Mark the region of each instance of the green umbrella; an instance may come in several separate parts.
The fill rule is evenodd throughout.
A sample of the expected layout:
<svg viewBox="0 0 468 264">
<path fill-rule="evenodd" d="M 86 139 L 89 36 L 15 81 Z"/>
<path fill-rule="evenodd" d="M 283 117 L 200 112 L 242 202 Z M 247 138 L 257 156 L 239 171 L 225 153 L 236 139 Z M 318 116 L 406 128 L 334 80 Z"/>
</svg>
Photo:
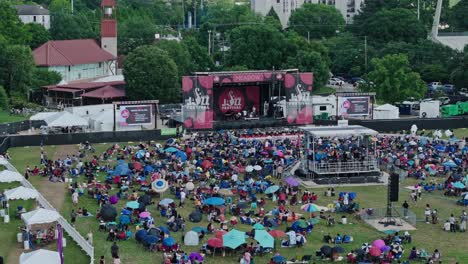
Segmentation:
<svg viewBox="0 0 468 264">
<path fill-rule="evenodd" d="M 310 220 L 309 218 L 309 223 L 313 225 L 317 224 L 321 221 L 320 220 L 319 218 L 311 218 Z"/>
<path fill-rule="evenodd" d="M 258 223 L 257 223 L 252 227 L 256 230 L 265 230 L 264 226 L 262 224 Z"/>
<path fill-rule="evenodd" d="M 234 229 L 223 235 L 223 246 L 226 247 L 233 249 L 235 249 L 241 245 L 245 243 L 246 243 L 245 238 L 245 233 L 235 229 Z"/>
<path fill-rule="evenodd" d="M 265 248 L 273 248 L 274 246 L 274 238 L 265 230 L 256 230 L 255 232 L 255 236 L 254 238 L 260 245 L 261 246 Z"/>
<path fill-rule="evenodd" d="M 265 190 L 265 194 L 269 194 L 274 193 L 279 190 L 279 186 L 275 185 L 269 187 Z"/>
<path fill-rule="evenodd" d="M 308 223 L 304 220 L 302 219 L 297 221 L 295 223 L 293 223 L 301 228 L 306 228 L 308 227 Z"/>
</svg>

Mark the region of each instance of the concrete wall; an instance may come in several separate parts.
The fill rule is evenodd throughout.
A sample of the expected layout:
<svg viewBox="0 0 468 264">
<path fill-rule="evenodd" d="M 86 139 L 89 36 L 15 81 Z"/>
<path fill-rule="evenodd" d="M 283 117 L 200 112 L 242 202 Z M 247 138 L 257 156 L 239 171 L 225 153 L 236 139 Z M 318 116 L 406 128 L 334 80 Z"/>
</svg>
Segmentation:
<svg viewBox="0 0 468 264">
<path fill-rule="evenodd" d="M 50 15 L 20 15 L 19 17 L 22 22 L 23 23 L 25 24 L 30 23 L 34 23 L 42 25 L 47 29 L 50 29 Z"/>
<path fill-rule="evenodd" d="M 111 73 L 110 69 L 112 62 L 101 62 L 103 63 L 85 64 L 69 66 L 55 66 L 47 68 L 50 71 L 55 71 L 59 73 L 62 77 L 64 81 L 71 81 L 85 79 L 89 79 L 99 77 L 107 76 Z"/>
</svg>

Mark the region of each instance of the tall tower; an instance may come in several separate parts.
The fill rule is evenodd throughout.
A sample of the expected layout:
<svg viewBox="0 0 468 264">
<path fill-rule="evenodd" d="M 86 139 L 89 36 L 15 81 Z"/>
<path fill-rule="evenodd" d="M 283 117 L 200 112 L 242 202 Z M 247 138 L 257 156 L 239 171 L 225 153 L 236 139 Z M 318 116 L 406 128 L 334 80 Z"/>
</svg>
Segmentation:
<svg viewBox="0 0 468 264">
<path fill-rule="evenodd" d="M 105 50 L 116 57 L 117 57 L 117 20 L 116 5 L 115 0 L 102 0 L 101 3 L 101 48 Z M 112 68 L 113 74 L 116 74 L 116 65 L 115 62 Z"/>
</svg>

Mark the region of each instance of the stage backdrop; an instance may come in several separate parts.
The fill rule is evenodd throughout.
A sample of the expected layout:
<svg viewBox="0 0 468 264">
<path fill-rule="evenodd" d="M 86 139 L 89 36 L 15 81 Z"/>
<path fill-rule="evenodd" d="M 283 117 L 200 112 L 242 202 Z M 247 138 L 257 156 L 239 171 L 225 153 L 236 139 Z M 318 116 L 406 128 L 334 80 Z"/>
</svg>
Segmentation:
<svg viewBox="0 0 468 264">
<path fill-rule="evenodd" d="M 182 109 L 182 114 L 185 128 L 192 129 L 209 129 L 213 128 L 213 76 L 184 76 L 182 80 L 182 87 L 184 103 Z"/>
<path fill-rule="evenodd" d="M 258 115 L 259 111 L 260 103 L 260 87 L 256 86 L 247 86 L 245 87 L 217 87 L 214 91 L 214 106 L 215 120 L 226 120 L 226 116 L 236 114 L 244 110 L 251 112 L 254 106 Z"/>
<path fill-rule="evenodd" d="M 285 75 L 284 83 L 286 94 L 286 104 L 287 122 L 291 124 L 313 124 L 313 109 L 311 91 L 312 93 L 313 73 L 289 73 Z"/>
</svg>

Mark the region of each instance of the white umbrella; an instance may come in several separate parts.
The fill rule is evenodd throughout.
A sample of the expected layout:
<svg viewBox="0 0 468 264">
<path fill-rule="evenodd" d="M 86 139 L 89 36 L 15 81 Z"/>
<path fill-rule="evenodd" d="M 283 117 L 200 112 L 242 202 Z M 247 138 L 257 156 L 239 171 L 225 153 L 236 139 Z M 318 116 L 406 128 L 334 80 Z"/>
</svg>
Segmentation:
<svg viewBox="0 0 468 264">
<path fill-rule="evenodd" d="M 254 168 L 254 170 L 258 171 L 262 170 L 262 167 L 260 165 L 256 165 L 252 168 Z"/>
<path fill-rule="evenodd" d="M 252 172 L 254 169 L 254 167 L 250 165 L 246 167 L 245 170 L 247 172 Z"/>
<path fill-rule="evenodd" d="M 186 189 L 189 191 L 193 190 L 195 186 L 194 186 L 193 182 L 188 182 L 186 185 Z"/>
<path fill-rule="evenodd" d="M 162 179 L 158 179 L 151 183 L 153 184 L 151 185 L 153 190 L 159 193 L 165 192 L 169 187 L 168 182 Z"/>
<path fill-rule="evenodd" d="M 0 182 L 8 182 L 8 183 L 17 181 L 21 181 L 24 179 L 22 175 L 17 172 L 6 170 L 0 172 Z"/>
</svg>

